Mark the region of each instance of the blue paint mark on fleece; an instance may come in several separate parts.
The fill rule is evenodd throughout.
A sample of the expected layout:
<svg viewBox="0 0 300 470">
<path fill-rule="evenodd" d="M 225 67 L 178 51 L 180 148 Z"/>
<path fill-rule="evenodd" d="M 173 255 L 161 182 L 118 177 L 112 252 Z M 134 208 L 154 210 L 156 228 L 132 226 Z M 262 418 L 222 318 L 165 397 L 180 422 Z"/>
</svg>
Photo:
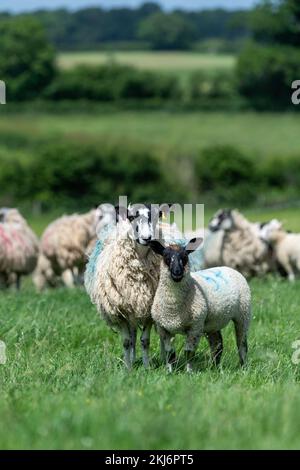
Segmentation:
<svg viewBox="0 0 300 470">
<path fill-rule="evenodd" d="M 107 238 L 114 227 L 114 225 L 106 225 L 101 231 L 99 235 L 99 238 L 96 243 L 92 253 L 91 254 L 89 258 L 89 260 L 86 267 L 85 276 L 85 282 L 87 283 L 91 283 L 95 273 L 97 264 L 98 257 L 99 257 L 103 249 L 103 246 L 106 239 Z"/>
<path fill-rule="evenodd" d="M 215 290 L 220 290 L 223 286 L 228 284 L 228 280 L 223 276 L 223 274 L 221 270 L 216 270 L 212 271 L 208 270 L 204 270 L 206 271 L 199 271 L 194 274 L 201 276 L 204 280 L 205 280 L 215 286 Z M 224 283 L 222 286 L 222 282 Z"/>
</svg>

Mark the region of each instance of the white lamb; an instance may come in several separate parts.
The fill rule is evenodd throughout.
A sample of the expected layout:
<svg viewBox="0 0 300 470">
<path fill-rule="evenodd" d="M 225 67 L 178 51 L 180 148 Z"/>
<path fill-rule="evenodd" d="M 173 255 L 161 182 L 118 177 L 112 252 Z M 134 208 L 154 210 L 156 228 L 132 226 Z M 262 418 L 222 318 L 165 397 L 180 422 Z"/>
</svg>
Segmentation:
<svg viewBox="0 0 300 470">
<path fill-rule="evenodd" d="M 280 267 L 282 267 L 288 276 L 289 281 L 293 282 L 300 273 L 300 234 L 290 233 L 284 230 L 282 223 L 275 219 L 274 219 L 269 223 L 264 225 L 264 226 L 261 230 L 261 237 L 265 240 L 273 247 L 276 259 Z"/>
<path fill-rule="evenodd" d="M 38 257 L 39 247 L 38 239 L 30 228 L 26 221 L 17 209 L 2 208 L 0 211 L 0 287 L 8 287 L 15 283 L 18 290 L 20 288 L 21 278 L 24 275 L 28 275 L 32 273 L 36 266 Z"/>
<path fill-rule="evenodd" d="M 151 310 L 153 320 L 157 326 L 166 351 L 168 370 L 171 372 L 175 358 L 175 352 L 172 346 L 171 339 L 177 334 L 186 335 L 186 345 L 187 371 L 192 371 L 192 360 L 200 340 L 202 336 L 207 335 L 209 341 L 214 362 L 219 365 L 223 348 L 221 331 L 230 321 L 234 322 L 238 350 L 241 366 L 245 364 L 247 353 L 247 338 L 251 317 L 251 296 L 250 289 L 246 280 L 239 272 L 227 267 L 223 267 L 191 273 L 189 269 L 189 255 L 196 250 L 203 239 L 193 239 L 186 248 L 176 245 L 165 248 L 160 242 L 153 240 L 150 244 L 155 253 L 162 256 L 160 267 L 160 279 Z"/>
</svg>

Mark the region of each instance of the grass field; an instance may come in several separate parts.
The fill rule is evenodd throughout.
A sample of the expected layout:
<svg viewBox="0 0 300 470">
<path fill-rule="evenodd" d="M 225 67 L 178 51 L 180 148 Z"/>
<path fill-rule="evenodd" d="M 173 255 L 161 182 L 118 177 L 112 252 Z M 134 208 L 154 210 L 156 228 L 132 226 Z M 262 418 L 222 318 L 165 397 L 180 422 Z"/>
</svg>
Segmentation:
<svg viewBox="0 0 300 470">
<path fill-rule="evenodd" d="M 0 148 L 8 141 L 10 145 L 15 145 L 18 136 L 28 139 L 51 138 L 66 136 L 72 139 L 100 141 L 105 138 L 123 141 L 132 141 L 158 147 L 163 151 L 167 151 L 177 155 L 181 152 L 194 152 L 204 147 L 217 144 L 232 144 L 246 151 L 256 159 L 266 158 L 270 155 L 285 155 L 293 153 L 299 153 L 300 145 L 300 114 L 243 113 L 199 112 L 177 113 L 158 111 L 147 111 L 136 112 L 132 111 L 93 113 L 76 112 L 76 107 L 74 103 L 74 112 L 57 114 L 26 112 L 16 114 L 12 113 L 6 113 L 2 108 L 0 115 Z"/>
<path fill-rule="evenodd" d="M 92 52 L 60 53 L 58 56 L 58 65 L 62 68 L 71 68 L 77 65 L 95 65 L 104 64 L 110 62 L 115 62 L 123 64 L 130 65 L 143 69 L 154 70 L 163 72 L 174 73 L 181 76 L 187 75 L 196 70 L 214 71 L 215 70 L 227 70 L 232 68 L 235 63 L 235 57 L 231 55 L 206 54 L 193 52 L 148 52 L 144 51 L 140 52 L 119 52 Z"/>
<path fill-rule="evenodd" d="M 199 449 L 295 449 L 300 447 L 300 399 L 299 388 L 300 368 L 292 363 L 292 343 L 299 338 L 300 323 L 299 308 L 299 282 L 294 285 L 274 279 L 251 282 L 253 297 L 254 315 L 250 337 L 249 364 L 245 371 L 239 369 L 232 328 L 228 326 L 225 336 L 225 352 L 220 370 L 211 369 L 206 341 L 202 341 L 197 359 L 196 372 L 189 377 L 180 366 L 182 359 L 180 355 L 179 369 L 171 376 L 159 364 L 157 336 L 152 335 L 152 369 L 146 372 L 139 362 L 134 371 L 129 374 L 123 368 L 119 338 L 102 323 L 83 290 L 68 291 L 60 290 L 36 295 L 29 285 L 18 296 L 14 293 L 0 294 L 0 338 L 7 344 L 7 364 L 0 366 L 1 399 L 0 404 L 1 425 L 0 430 L 0 449 L 22 448 L 29 449 Z M 179 339 L 177 346 L 181 351 L 183 341 Z"/>
</svg>

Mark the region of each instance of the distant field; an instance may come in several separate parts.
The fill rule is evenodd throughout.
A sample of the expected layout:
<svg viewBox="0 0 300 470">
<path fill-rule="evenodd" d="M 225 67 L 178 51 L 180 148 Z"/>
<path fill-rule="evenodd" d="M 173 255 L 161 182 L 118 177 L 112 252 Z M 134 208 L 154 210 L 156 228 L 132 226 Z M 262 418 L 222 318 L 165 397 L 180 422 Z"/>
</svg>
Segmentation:
<svg viewBox="0 0 300 470">
<path fill-rule="evenodd" d="M 131 65 L 143 69 L 157 70 L 181 74 L 185 74 L 199 69 L 208 70 L 228 69 L 232 68 L 235 62 L 235 57 L 231 55 L 203 54 L 194 52 L 182 52 L 184 53 L 176 52 L 172 53 L 168 52 L 85 52 L 77 53 L 61 53 L 58 57 L 58 64 L 63 68 L 71 68 L 80 64 L 96 65 L 114 61 L 119 63 Z"/>
<path fill-rule="evenodd" d="M 181 113 L 140 111 L 90 113 L 76 112 L 76 104 L 74 104 L 74 112 L 57 114 L 27 113 L 7 114 L 4 109 L 0 109 L 0 148 L 8 140 L 10 145 L 15 145 L 18 138 L 23 136 L 27 139 L 50 138 L 61 136 L 66 136 L 73 139 L 88 140 L 100 140 L 106 138 L 123 141 L 130 140 L 153 146 L 157 146 L 161 152 L 169 152 L 174 155 L 180 152 L 194 152 L 204 147 L 217 144 L 232 144 L 248 152 L 254 159 L 267 158 L 271 155 L 285 156 L 291 153 L 300 153 L 300 114 L 247 113 L 197 112 Z M 24 152 L 23 146 L 19 150 Z"/>
</svg>

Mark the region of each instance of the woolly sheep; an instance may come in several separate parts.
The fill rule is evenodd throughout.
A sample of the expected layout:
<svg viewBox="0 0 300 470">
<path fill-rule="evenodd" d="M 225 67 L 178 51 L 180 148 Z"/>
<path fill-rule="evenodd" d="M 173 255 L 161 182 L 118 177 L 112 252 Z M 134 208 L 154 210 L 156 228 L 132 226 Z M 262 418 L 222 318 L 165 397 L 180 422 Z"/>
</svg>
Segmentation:
<svg viewBox="0 0 300 470">
<path fill-rule="evenodd" d="M 88 263 L 85 275 L 85 286 L 93 304 L 95 304 L 101 316 L 111 328 L 115 329 L 122 335 L 124 355 L 124 362 L 129 370 L 135 361 L 135 354 L 137 330 L 138 326 L 142 327 L 141 343 L 144 367 L 149 367 L 149 356 L 150 334 L 152 325 L 151 312 L 151 306 L 158 283 L 159 271 L 159 259 L 148 246 L 149 241 L 153 235 L 158 218 L 158 212 L 153 220 L 150 215 L 150 209 L 147 205 L 137 211 L 132 207 L 120 218 L 118 224 L 108 236 L 103 246 L 97 243 Z"/>
<path fill-rule="evenodd" d="M 17 288 L 20 288 L 21 277 L 32 273 L 35 268 L 37 263 L 39 247 L 37 238 L 25 220 L 17 209 L 2 208 L 0 211 L 0 286 L 5 287 L 15 283 Z"/>
<path fill-rule="evenodd" d="M 236 210 L 219 210 L 212 219 L 209 225 L 210 233 L 208 239 L 204 245 L 204 267 L 207 268 L 223 265 L 236 269 L 248 278 L 256 275 L 260 276 L 274 270 L 273 256 L 270 247 L 259 235 L 259 225 L 250 223 L 241 213 Z"/>
<path fill-rule="evenodd" d="M 219 365 L 223 349 L 221 331 L 230 321 L 234 321 L 237 345 L 239 353 L 240 365 L 244 366 L 247 355 L 247 338 L 251 317 L 251 294 L 247 281 L 239 272 L 227 267 L 221 267 L 190 274 L 188 257 L 198 246 L 202 239 L 193 239 L 186 248 L 176 245 L 165 248 L 159 241 L 149 243 L 155 253 L 163 257 L 160 266 L 160 279 L 151 310 L 153 320 L 157 326 L 167 354 L 167 368 L 171 372 L 175 358 L 175 352 L 172 346 L 171 339 L 177 334 L 186 335 L 186 342 L 185 349 L 187 361 L 187 371 L 192 371 L 192 359 L 202 336 L 207 334 L 214 362 Z"/>
<path fill-rule="evenodd" d="M 276 260 L 283 269 L 287 273 L 289 281 L 293 282 L 300 273 L 300 234 L 290 233 L 285 231 L 281 222 L 274 218 L 270 223 L 264 225 L 264 226 L 261 230 L 261 237 L 272 246 L 274 250 Z"/>
<path fill-rule="evenodd" d="M 87 251 L 92 241 L 95 243 L 96 231 L 97 225 L 102 216 L 101 209 L 98 208 L 81 215 L 77 214 L 62 217 L 56 220 L 49 225 L 44 232 L 41 239 L 40 254 L 37 268 L 34 274 L 34 282 L 36 286 L 40 290 L 47 286 L 54 287 L 62 283 L 68 287 L 73 287 L 76 282 L 80 282 L 82 276 L 87 262 Z"/>
</svg>

